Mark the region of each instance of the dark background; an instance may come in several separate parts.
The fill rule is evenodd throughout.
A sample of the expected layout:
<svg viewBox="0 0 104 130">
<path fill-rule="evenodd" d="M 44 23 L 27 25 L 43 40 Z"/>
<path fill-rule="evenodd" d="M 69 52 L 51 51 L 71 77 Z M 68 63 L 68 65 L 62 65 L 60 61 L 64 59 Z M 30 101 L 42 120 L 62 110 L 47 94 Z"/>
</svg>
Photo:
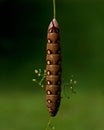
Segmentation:
<svg viewBox="0 0 104 130">
<path fill-rule="evenodd" d="M 48 121 L 48 114 L 47 109 L 45 105 L 45 94 L 44 89 L 42 89 L 33 82 L 31 81 L 34 77 L 34 69 L 45 69 L 46 42 L 47 28 L 49 24 L 53 17 L 53 9 L 52 0 L 48 1 L 29 0 L 20 0 L 16 1 L 8 0 L 1 0 L 0 3 L 0 130 L 21 130 L 44 129 Z M 67 126 L 66 129 L 79 130 L 104 130 L 104 123 L 103 125 L 104 118 L 104 86 L 104 20 L 104 2 L 97 0 L 83 0 L 85 1 L 79 0 L 56 0 L 57 10 L 57 20 L 60 26 L 62 54 L 63 60 L 63 73 L 62 77 L 63 81 L 63 86 L 69 83 L 71 75 L 74 75 L 75 80 L 77 80 L 77 95 L 72 96 L 70 100 L 66 99 L 64 96 L 60 110 L 57 116 L 53 121 L 57 129 L 64 129 L 64 126 Z"/>
</svg>

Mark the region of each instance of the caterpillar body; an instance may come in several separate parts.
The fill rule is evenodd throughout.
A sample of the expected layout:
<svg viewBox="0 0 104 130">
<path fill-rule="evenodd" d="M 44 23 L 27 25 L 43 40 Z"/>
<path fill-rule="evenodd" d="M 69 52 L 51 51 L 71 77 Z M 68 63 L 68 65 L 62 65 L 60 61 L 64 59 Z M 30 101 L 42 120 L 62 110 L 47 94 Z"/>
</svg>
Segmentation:
<svg viewBox="0 0 104 130">
<path fill-rule="evenodd" d="M 59 27 L 57 22 L 55 18 L 50 22 L 50 24 L 48 28 L 47 37 L 47 41 L 46 52 L 47 50 L 46 59 L 46 104 L 48 108 L 48 110 L 50 114 L 50 116 L 55 116 L 57 113 L 60 105 L 61 97 L 61 74 L 62 70 L 61 65 L 61 55 L 60 40 Z"/>
</svg>

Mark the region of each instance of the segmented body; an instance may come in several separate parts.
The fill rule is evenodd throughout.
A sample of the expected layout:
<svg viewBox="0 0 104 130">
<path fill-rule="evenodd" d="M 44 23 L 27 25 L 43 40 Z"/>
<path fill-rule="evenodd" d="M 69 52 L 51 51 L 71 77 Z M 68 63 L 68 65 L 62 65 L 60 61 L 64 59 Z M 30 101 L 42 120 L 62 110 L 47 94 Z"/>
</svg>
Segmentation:
<svg viewBox="0 0 104 130">
<path fill-rule="evenodd" d="M 47 44 L 46 51 L 47 51 L 46 58 L 46 63 L 47 61 L 46 68 L 46 102 L 48 109 L 49 112 L 51 116 L 55 116 L 57 112 L 60 105 L 61 97 L 61 70 L 62 72 L 61 65 L 61 57 L 60 42 L 59 27 L 57 22 L 56 19 L 53 19 L 50 24 L 48 28 L 47 40 Z"/>
</svg>

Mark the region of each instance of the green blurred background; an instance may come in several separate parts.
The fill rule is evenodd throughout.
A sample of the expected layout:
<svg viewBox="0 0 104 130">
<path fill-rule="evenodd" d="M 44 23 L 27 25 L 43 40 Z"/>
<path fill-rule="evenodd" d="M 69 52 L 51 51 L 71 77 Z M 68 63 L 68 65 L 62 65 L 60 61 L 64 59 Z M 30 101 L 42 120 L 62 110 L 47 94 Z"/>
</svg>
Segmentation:
<svg viewBox="0 0 104 130">
<path fill-rule="evenodd" d="M 49 117 L 45 103 L 45 91 L 35 84 L 32 80 L 34 77 L 34 68 L 45 68 L 45 53 L 46 42 L 47 28 L 53 16 L 52 0 L 38 1 L 40 0 L 19 0 L 15 1 L 9 0 L 2 0 L 0 3 L 0 130 L 45 130 Z M 61 42 L 63 61 L 63 83 L 64 87 L 68 82 L 69 84 L 70 76 L 73 74 L 78 83 L 76 88 L 77 90 L 77 94 L 71 97 L 69 100 L 63 95 L 61 106 L 57 116 L 53 119 L 53 123 L 57 130 L 104 130 L 104 63 L 104 1 L 96 0 L 56 0 L 57 10 L 57 19 L 59 23 L 61 32 Z"/>
</svg>

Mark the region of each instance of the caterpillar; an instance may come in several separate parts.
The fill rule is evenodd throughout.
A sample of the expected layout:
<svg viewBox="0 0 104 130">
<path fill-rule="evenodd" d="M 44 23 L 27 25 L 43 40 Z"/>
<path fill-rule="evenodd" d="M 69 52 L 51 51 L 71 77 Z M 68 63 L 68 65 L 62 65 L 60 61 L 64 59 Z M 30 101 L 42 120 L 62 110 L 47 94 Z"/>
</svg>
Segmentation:
<svg viewBox="0 0 104 130">
<path fill-rule="evenodd" d="M 46 104 L 48 108 L 48 110 L 50 114 L 50 116 L 55 116 L 57 113 L 60 105 L 61 99 L 61 74 L 62 70 L 61 63 L 62 58 L 61 57 L 60 38 L 59 29 L 58 23 L 54 17 L 53 19 L 50 23 L 48 28 L 47 37 L 46 56 Z"/>
</svg>

